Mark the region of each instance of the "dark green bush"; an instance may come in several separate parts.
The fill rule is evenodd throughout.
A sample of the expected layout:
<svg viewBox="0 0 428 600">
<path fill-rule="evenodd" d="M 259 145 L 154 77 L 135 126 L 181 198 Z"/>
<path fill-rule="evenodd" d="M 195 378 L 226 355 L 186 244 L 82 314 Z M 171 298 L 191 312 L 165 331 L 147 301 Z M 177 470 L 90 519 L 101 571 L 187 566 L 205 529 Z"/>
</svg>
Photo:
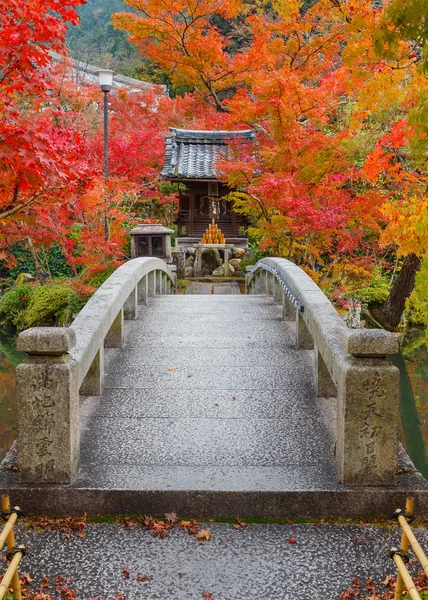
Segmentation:
<svg viewBox="0 0 428 600">
<path fill-rule="evenodd" d="M 61 247 L 57 244 L 53 244 L 49 250 L 38 252 L 38 256 L 42 267 L 49 270 L 48 274 L 54 278 L 63 278 L 73 276 L 73 272 L 68 265 L 62 251 Z M 12 245 L 12 253 L 18 262 L 13 268 L 8 271 L 8 275 L 14 279 L 21 273 L 26 273 L 35 274 L 35 266 L 30 252 L 25 243 L 16 243 Z"/>
</svg>

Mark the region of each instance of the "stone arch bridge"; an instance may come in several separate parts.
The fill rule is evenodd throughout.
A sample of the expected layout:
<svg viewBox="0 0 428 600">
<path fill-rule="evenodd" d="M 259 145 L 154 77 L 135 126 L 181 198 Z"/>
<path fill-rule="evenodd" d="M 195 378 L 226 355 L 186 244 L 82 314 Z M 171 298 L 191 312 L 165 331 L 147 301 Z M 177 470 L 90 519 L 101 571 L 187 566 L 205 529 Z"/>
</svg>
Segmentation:
<svg viewBox="0 0 428 600">
<path fill-rule="evenodd" d="M 321 290 L 299 267 L 282 258 L 266 258 L 247 270 L 246 295 L 175 295 L 175 272 L 158 258 L 138 258 L 125 263 L 100 287 L 69 328 L 34 328 L 21 333 L 16 345 L 29 356 L 17 369 L 19 425 L 18 450 L 19 472 L 0 472 L 0 485 L 32 513 L 159 514 L 168 511 L 194 517 L 263 517 L 267 518 L 386 515 L 402 504 L 409 490 L 418 498 L 420 515 L 427 505 L 427 484 L 409 463 L 398 463 L 399 372 L 386 358 L 398 351 L 397 337 L 383 330 L 349 330 Z"/>
</svg>

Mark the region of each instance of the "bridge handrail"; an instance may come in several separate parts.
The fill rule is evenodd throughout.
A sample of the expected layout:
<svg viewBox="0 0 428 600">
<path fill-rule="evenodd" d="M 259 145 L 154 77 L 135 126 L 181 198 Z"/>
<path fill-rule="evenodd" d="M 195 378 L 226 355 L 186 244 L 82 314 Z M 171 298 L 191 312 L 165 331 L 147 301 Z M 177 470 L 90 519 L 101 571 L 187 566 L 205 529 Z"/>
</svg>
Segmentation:
<svg viewBox="0 0 428 600">
<path fill-rule="evenodd" d="M 295 335 L 297 349 L 314 349 L 315 380 L 318 397 L 337 397 L 337 434 L 335 450 L 336 463 L 340 480 L 349 485 L 390 485 L 394 482 L 397 469 L 397 429 L 399 414 L 399 371 L 387 360 L 387 356 L 399 352 L 398 336 L 381 329 L 349 329 L 334 307 L 322 291 L 308 275 L 294 263 L 283 258 L 266 257 L 259 261 L 255 266 L 247 267 L 246 284 L 248 293 L 272 295 L 275 302 L 283 304 L 283 320 L 295 320 Z"/>
<path fill-rule="evenodd" d="M 18 440 L 21 480 L 26 483 L 70 483 L 79 470 L 80 450 L 79 434 L 80 428 L 79 405 L 79 393 L 86 396 L 97 396 L 102 392 L 104 381 L 104 347 L 119 348 L 124 344 L 124 319 L 136 319 L 138 301 L 147 304 L 149 296 L 170 293 L 176 285 L 175 267 L 167 265 L 163 260 L 153 257 L 144 257 L 131 260 L 119 267 L 93 295 L 69 327 L 35 327 L 20 333 L 17 340 L 17 349 L 27 353 L 28 357 L 16 368 L 16 383 L 19 421 Z"/>
<path fill-rule="evenodd" d="M 247 279 L 247 286 L 251 284 L 251 279 L 259 270 L 264 270 L 274 275 L 284 290 L 290 301 L 299 311 L 301 316 L 325 362 L 335 385 L 337 385 L 339 376 L 339 362 L 346 358 L 350 354 L 355 357 L 382 357 L 399 352 L 398 339 L 396 335 L 383 329 L 349 329 L 344 321 L 324 293 L 302 269 L 287 259 L 267 257 L 259 261 L 251 270 Z"/>
<path fill-rule="evenodd" d="M 272 267 L 267 264 L 262 260 L 256 265 L 251 267 L 250 274 L 253 275 L 261 269 L 265 270 L 273 274 L 278 280 L 285 293 L 288 297 L 292 304 L 302 312 L 304 312 L 304 307 L 287 284 L 278 268 Z"/>
<path fill-rule="evenodd" d="M 141 280 L 152 271 L 164 272 L 175 286 L 175 284 L 172 271 L 164 261 L 158 258 L 150 257 L 132 259 L 119 267 L 97 290 L 70 325 L 69 330 L 75 334 L 76 342 L 69 352 L 70 355 L 77 365 L 79 386 L 82 383 L 94 359 L 96 354 L 117 316 L 133 291 Z"/>
</svg>

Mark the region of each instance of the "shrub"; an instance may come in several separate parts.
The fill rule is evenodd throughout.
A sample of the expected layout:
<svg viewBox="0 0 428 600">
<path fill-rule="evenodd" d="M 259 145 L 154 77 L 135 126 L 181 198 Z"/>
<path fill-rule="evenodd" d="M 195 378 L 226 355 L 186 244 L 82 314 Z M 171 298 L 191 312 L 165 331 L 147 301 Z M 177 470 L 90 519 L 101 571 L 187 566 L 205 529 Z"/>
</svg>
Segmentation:
<svg viewBox="0 0 428 600">
<path fill-rule="evenodd" d="M 361 288 L 354 291 L 351 295 L 360 297 L 361 301 L 368 304 L 374 303 L 379 304 L 383 304 L 388 297 L 390 290 L 390 286 L 388 282 L 387 276 L 383 274 L 380 268 L 376 267 L 373 271 L 372 277 L 367 286 Z"/>
<path fill-rule="evenodd" d="M 117 266 L 115 265 L 110 265 L 105 269 L 90 278 L 89 280 L 84 282 L 94 288 L 99 288 L 112 274 L 116 270 Z"/>
<path fill-rule="evenodd" d="M 17 325 L 17 321 L 24 310 L 26 310 L 35 292 L 39 286 L 36 285 L 24 284 L 12 288 L 5 292 L 3 296 L 0 299 L 0 323 L 7 325 Z"/>
</svg>

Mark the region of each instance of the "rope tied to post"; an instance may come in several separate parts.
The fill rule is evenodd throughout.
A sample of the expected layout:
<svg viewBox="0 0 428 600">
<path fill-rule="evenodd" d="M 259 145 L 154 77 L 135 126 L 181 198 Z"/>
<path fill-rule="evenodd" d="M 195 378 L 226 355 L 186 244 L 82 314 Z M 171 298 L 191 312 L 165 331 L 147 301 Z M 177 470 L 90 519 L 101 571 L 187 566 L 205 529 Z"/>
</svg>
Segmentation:
<svg viewBox="0 0 428 600">
<path fill-rule="evenodd" d="M 6 555 L 6 557 L 8 561 L 12 561 L 12 560 L 16 554 L 21 553 L 22 558 L 23 557 L 25 556 L 27 552 L 25 546 L 19 546 L 15 548 L 14 548 L 9 552 Z"/>
<path fill-rule="evenodd" d="M 399 516 L 401 516 L 405 517 L 408 523 L 412 523 L 415 519 L 415 516 L 412 514 L 406 513 L 405 510 L 400 509 L 396 509 L 396 511 L 391 515 L 390 520 L 394 520 L 398 521 L 399 520 Z"/>
<path fill-rule="evenodd" d="M 7 521 L 12 514 L 16 514 L 17 518 L 25 516 L 22 510 L 17 506 L 13 507 L 11 507 L 10 511 L 6 512 L 2 512 L 0 513 L 0 517 L 5 521 Z"/>
<path fill-rule="evenodd" d="M 391 548 L 390 555 L 389 553 L 390 558 L 394 559 L 394 556 L 400 556 L 404 563 L 408 563 L 409 561 L 409 556 L 406 554 L 399 551 L 395 548 Z"/>
</svg>

